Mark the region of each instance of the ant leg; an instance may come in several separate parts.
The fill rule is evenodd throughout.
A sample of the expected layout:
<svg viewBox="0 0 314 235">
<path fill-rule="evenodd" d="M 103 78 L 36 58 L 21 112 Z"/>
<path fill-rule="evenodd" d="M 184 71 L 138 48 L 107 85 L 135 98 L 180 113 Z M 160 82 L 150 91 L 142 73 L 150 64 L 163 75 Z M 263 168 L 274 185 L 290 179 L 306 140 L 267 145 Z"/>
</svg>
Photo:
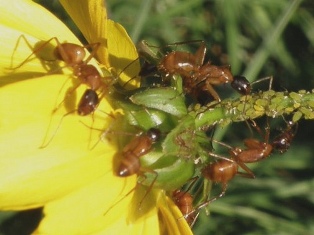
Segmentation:
<svg viewBox="0 0 314 235">
<path fill-rule="evenodd" d="M 124 71 L 125 71 L 130 67 L 137 61 L 139 60 L 139 56 L 138 58 L 134 60 L 131 62 L 121 70 L 117 76 L 118 79 Z M 124 83 L 122 87 L 124 88 L 134 79 L 140 75 L 136 75 L 134 76 Z"/>
<path fill-rule="evenodd" d="M 269 86 L 268 90 L 271 90 L 272 89 L 273 77 L 274 76 L 269 76 L 267 77 L 261 78 L 251 83 L 251 85 L 259 83 L 263 81 L 269 80 Z"/>
<path fill-rule="evenodd" d="M 107 209 L 107 210 L 103 215 L 103 216 L 107 216 L 105 215 L 108 214 L 110 211 L 111 210 L 119 203 L 127 197 L 133 192 L 136 190 L 139 184 L 137 183 L 133 189 L 132 189 L 126 194 L 116 202 Z"/>
<path fill-rule="evenodd" d="M 227 183 L 224 183 L 222 186 L 222 191 L 219 195 L 212 198 L 202 203 L 193 210 L 185 215 L 186 216 L 192 215 L 193 214 L 197 211 L 199 211 L 203 208 L 210 204 L 211 203 L 224 196 L 226 192 L 227 188 Z"/>
<path fill-rule="evenodd" d="M 256 130 L 259 134 L 264 140 L 265 143 L 268 143 L 269 139 L 270 131 L 269 119 L 267 116 L 266 120 L 266 124 L 265 133 L 264 135 L 261 129 L 254 120 L 250 120 L 251 122 L 251 124 Z"/>
<path fill-rule="evenodd" d="M 83 83 L 79 82 L 78 84 L 74 84 L 72 87 L 67 90 L 64 97 L 60 102 L 60 103 L 57 104 L 58 97 L 55 103 L 55 106 L 52 112 L 52 113 L 56 113 L 60 108 L 62 104 L 64 104 L 67 99 L 72 96 L 73 92 L 75 92 L 78 87 Z M 62 91 L 64 87 L 68 81 L 65 81 L 59 91 L 57 97 L 61 94 L 61 89 Z"/>
<path fill-rule="evenodd" d="M 157 179 L 158 175 L 159 174 L 155 171 L 150 169 L 146 169 L 141 167 L 140 171 L 143 172 L 149 172 L 153 174 L 155 174 L 155 176 L 145 193 L 140 202 L 139 203 L 139 209 L 140 209 L 143 202 L 146 197 L 150 191 L 151 191 L 154 184 Z M 143 177 L 144 179 L 140 182 L 138 183 L 141 184 L 146 180 L 146 177 L 143 173 Z"/>
<path fill-rule="evenodd" d="M 90 48 L 91 50 L 90 55 L 88 56 L 84 62 L 85 63 L 87 64 L 93 57 L 95 57 L 96 54 L 101 44 L 102 43 L 96 42 L 98 43 L 94 43 L 88 44 L 83 46 L 83 48 L 87 48 L 85 49 Z"/>
<path fill-rule="evenodd" d="M 202 90 L 203 90 L 209 93 L 213 98 L 219 102 L 221 102 L 221 100 L 218 94 L 214 89 L 213 86 L 206 82 L 205 83 L 203 87 L 202 85 Z"/>
<path fill-rule="evenodd" d="M 216 158 L 225 160 L 229 162 L 233 162 L 231 163 L 236 162 L 234 160 L 227 158 L 217 154 L 210 152 L 208 152 L 209 155 Z"/>
<path fill-rule="evenodd" d="M 241 163 L 240 161 L 236 163 L 245 171 L 247 172 L 237 172 L 237 174 L 241 176 L 246 178 L 250 178 L 254 179 L 255 177 L 254 173 L 242 162 Z"/>
<path fill-rule="evenodd" d="M 37 54 L 38 52 L 49 45 L 49 43 L 55 38 L 52 38 L 45 42 L 40 41 L 36 43 L 34 47 L 33 47 L 25 36 L 26 35 L 21 35 L 18 39 L 18 40 L 15 47 L 14 46 L 14 51 L 11 57 L 11 64 L 9 69 L 11 70 L 15 70 L 21 67 L 25 64 L 30 61 L 33 56 L 36 55 L 39 59 L 39 57 Z M 23 60 L 20 64 L 14 67 L 13 64 L 13 58 L 16 51 L 19 45 L 21 40 L 24 40 L 26 44 L 30 49 L 32 52 L 28 57 Z M 39 42 L 39 46 L 38 44 Z"/>
<path fill-rule="evenodd" d="M 195 54 L 196 60 L 196 65 L 200 67 L 201 66 L 203 65 L 205 57 L 206 51 L 206 46 L 204 41 L 201 41 L 200 43 L 200 47 L 198 49 Z"/>
<path fill-rule="evenodd" d="M 212 139 L 212 142 L 216 143 L 229 149 L 232 150 L 235 148 L 227 144 L 217 140 Z"/>
<path fill-rule="evenodd" d="M 41 149 L 45 148 L 50 144 L 57 133 L 59 129 L 64 118 L 70 114 L 74 113 L 77 110 L 73 110 L 73 111 L 67 113 L 62 116 L 58 124 L 58 125 L 55 130 L 52 134 L 50 138 L 47 140 L 50 128 L 50 127 L 52 124 L 52 118 L 51 116 L 50 120 L 47 131 L 46 131 L 42 144 L 38 147 Z"/>
</svg>

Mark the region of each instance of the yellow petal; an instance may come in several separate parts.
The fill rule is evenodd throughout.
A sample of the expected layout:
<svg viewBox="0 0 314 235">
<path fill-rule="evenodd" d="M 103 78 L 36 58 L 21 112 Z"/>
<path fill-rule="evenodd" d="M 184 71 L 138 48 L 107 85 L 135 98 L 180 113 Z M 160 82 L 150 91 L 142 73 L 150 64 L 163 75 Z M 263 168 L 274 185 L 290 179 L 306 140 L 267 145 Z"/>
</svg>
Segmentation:
<svg viewBox="0 0 314 235">
<path fill-rule="evenodd" d="M 105 214 L 109 207 L 115 203 L 117 198 L 122 197 L 129 192 L 134 185 L 136 178 L 134 177 L 129 177 L 124 179 L 113 176 L 111 171 L 100 178 L 59 200 L 56 200 L 46 205 L 44 209 L 44 217 L 36 231 L 35 234 L 54 234 L 52 235 L 64 234 L 122 234 L 128 231 L 127 220 L 128 213 L 127 208 L 130 203 L 131 197 L 124 198 L 122 201 L 115 205 L 109 213 Z"/>
<path fill-rule="evenodd" d="M 110 68 L 108 61 L 108 54 L 107 47 L 108 49 L 107 40 L 107 13 L 104 4 L 104 0 L 88 0 L 90 1 L 82 0 L 73 1 L 69 0 L 61 0 L 60 2 L 71 17 L 89 43 L 94 43 L 98 42 L 101 43 L 100 47 L 97 52 L 97 57 L 100 62 L 106 66 Z"/>
<path fill-rule="evenodd" d="M 101 43 L 100 47 L 97 51 L 97 60 L 108 68 L 113 68 L 116 75 L 117 74 L 122 81 L 126 81 L 138 75 L 140 67 L 139 61 L 135 61 L 138 57 L 136 49 L 132 41 L 123 27 L 119 24 L 110 20 L 107 20 L 107 13 L 102 0 L 94 0 L 90 1 L 82 0 L 78 1 L 64 0 L 60 1 L 66 10 L 82 32 L 89 43 L 93 43 L 97 42 Z"/>
<path fill-rule="evenodd" d="M 52 35 L 58 38 L 62 41 L 64 40 L 68 40 L 75 43 L 78 42 L 76 37 L 71 32 L 62 22 L 51 13 L 43 7 L 37 4 L 30 0 L 14 0 L 9 3 L 5 0 L 0 0 L 0 24 L 14 29 L 19 31 L 23 34 L 33 35 L 35 37 L 41 40 L 46 40 L 51 39 Z"/>
<path fill-rule="evenodd" d="M 1 83 L 9 83 L 24 79 L 38 77 L 47 74 L 48 70 L 53 71 L 60 72 L 61 69 L 57 70 L 58 63 L 48 62 L 41 59 L 50 60 L 55 59 L 52 52 L 53 47 L 48 48 L 48 46 L 36 51 L 40 42 L 46 41 L 55 36 L 61 42 L 68 41 L 74 43 L 80 44 L 80 42 L 64 24 L 44 8 L 39 5 L 32 2 L 33 1 L 19 0 L 12 1 L 9 5 L 6 0 L 0 0 L 0 31 L 2 32 L 0 40 L 1 44 L 0 75 L 2 80 Z M 26 61 L 27 57 L 31 55 L 34 51 L 38 53 L 41 58 L 40 59 L 34 55 Z M 56 46 L 56 41 L 52 39 L 51 44 Z M 14 69 L 23 63 L 25 63 L 21 67 Z"/>
<path fill-rule="evenodd" d="M 135 47 L 127 33 L 123 27 L 119 24 L 113 21 L 108 20 L 107 24 L 108 30 L 111 33 L 107 35 L 109 58 L 109 62 L 110 66 L 114 68 L 119 75 L 119 77 L 123 82 L 127 81 L 131 78 L 133 78 L 137 76 L 139 72 L 139 67 L 140 69 L 138 58 L 138 54 Z"/>
<path fill-rule="evenodd" d="M 159 195 L 159 190 L 151 191 L 143 200 L 143 196 L 146 192 L 146 188 L 137 189 L 135 195 L 132 193 L 126 197 L 135 178 L 128 177 L 124 185 L 120 183 L 124 181 L 111 178 L 109 174 L 68 196 L 56 201 L 49 203 L 45 208 L 44 212 L 45 216 L 40 225 L 34 234 L 52 234 L 56 235 L 61 234 L 128 234 L 132 235 L 145 234 L 159 235 L 158 224 L 159 223 L 156 205 L 156 195 Z M 119 198 L 113 202 L 112 197 Z M 140 200 L 142 202 L 140 208 L 139 205 Z"/>
<path fill-rule="evenodd" d="M 106 125 L 105 120 L 112 121 L 112 118 L 100 111 L 95 113 L 94 118 L 90 115 L 85 117 L 81 117 L 75 114 L 65 116 L 60 124 L 61 119 L 67 112 L 63 106 L 56 113 L 52 114 L 58 95 L 61 100 L 66 96 L 65 91 L 70 87 L 70 82 L 65 83 L 64 90 L 59 91 L 68 77 L 63 75 L 53 75 L 21 82 L 0 88 L 0 98 L 3 102 L 0 111 L 0 147 L 2 152 L 0 158 L 0 176 L 1 180 L 0 191 L 0 209 L 22 209 L 41 206 L 48 202 L 66 194 L 100 177 L 112 169 L 112 156 L 115 151 L 111 144 L 98 143 L 95 148 L 90 149 L 90 143 L 96 143 L 99 139 L 100 131 L 92 130 L 87 126 L 100 121 L 102 126 Z M 53 138 L 46 148 L 40 148 L 47 130 L 49 133 L 48 139 Z M 103 99 L 98 109 L 108 111 L 111 107 Z M 85 89 L 82 85 L 77 91 L 79 98 Z M 60 128 L 56 129 L 59 124 Z"/>
<path fill-rule="evenodd" d="M 168 196 L 166 196 L 164 192 L 161 192 L 157 201 L 157 205 L 160 211 L 160 224 L 165 226 L 161 229 L 164 229 L 163 233 L 175 235 L 191 235 L 193 234 L 187 222 L 184 218 L 180 210 Z"/>
</svg>

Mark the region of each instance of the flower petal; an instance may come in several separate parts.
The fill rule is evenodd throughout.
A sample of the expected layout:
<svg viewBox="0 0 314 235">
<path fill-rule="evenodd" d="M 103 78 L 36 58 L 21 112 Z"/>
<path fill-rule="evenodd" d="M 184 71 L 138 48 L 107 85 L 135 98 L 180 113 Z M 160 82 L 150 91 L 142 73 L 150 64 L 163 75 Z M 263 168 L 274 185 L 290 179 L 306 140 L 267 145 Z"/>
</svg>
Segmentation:
<svg viewBox="0 0 314 235">
<path fill-rule="evenodd" d="M 101 43 L 100 47 L 96 53 L 99 61 L 106 66 L 109 67 L 108 57 L 107 32 L 107 14 L 106 9 L 104 6 L 104 0 L 88 0 L 90 1 L 82 0 L 73 1 L 69 0 L 61 0 L 60 2 L 65 9 L 71 17 L 89 43 L 94 43 L 98 42 Z"/>
<path fill-rule="evenodd" d="M 61 40 L 68 40 L 75 43 L 79 41 L 77 39 L 74 35 L 62 22 L 51 13 L 43 7 L 37 4 L 30 0 L 17 0 L 11 1 L 8 5 L 8 1 L 4 0 L 0 0 L 0 24 L 17 30 L 21 32 L 21 34 L 26 33 L 24 34 L 32 35 L 37 38 L 41 40 L 46 40 L 50 39 L 53 35 Z"/>
<path fill-rule="evenodd" d="M 109 174 L 68 196 L 48 204 L 44 210 L 45 215 L 40 225 L 34 234 L 52 234 L 56 235 L 61 234 L 131 234 L 129 235 L 146 234 L 159 235 L 158 224 L 159 223 L 157 209 L 155 206 L 156 198 L 160 190 L 157 190 L 157 193 L 152 191 L 143 199 L 147 189 L 145 188 L 137 188 L 135 196 L 129 187 L 135 183 L 135 177 L 127 177 L 125 184 L 121 184 L 124 180 L 120 179 L 120 183 L 115 179 L 112 180 Z M 116 201 L 111 200 L 113 197 L 120 198 Z M 142 202 L 140 208 L 138 202 Z"/>
<path fill-rule="evenodd" d="M 110 66 L 116 70 L 116 73 L 120 73 L 119 76 L 120 79 L 125 82 L 132 78 L 136 77 L 139 73 L 140 65 L 139 66 L 138 54 L 134 45 L 132 41 L 125 30 L 123 26 L 109 19 L 107 22 L 108 31 L 111 33 L 107 35 L 109 58 L 109 62 Z"/>
<path fill-rule="evenodd" d="M 82 32 L 88 42 L 90 43 L 101 42 L 100 48 L 97 51 L 97 57 L 99 61 L 108 68 L 113 68 L 115 73 L 120 77 L 122 81 L 128 81 L 129 79 L 137 76 L 140 68 L 139 61 L 135 61 L 138 57 L 136 49 L 132 41 L 123 27 L 119 24 L 110 20 L 107 20 L 107 13 L 102 0 L 90 0 L 92 1 L 81 0 L 77 1 L 65 0 L 60 1 L 66 10 Z"/>
<path fill-rule="evenodd" d="M 0 146 L 2 153 L 0 157 L 0 176 L 1 180 L 0 191 L 0 209 L 23 209 L 41 206 L 48 202 L 64 195 L 102 176 L 107 172 L 112 171 L 112 157 L 115 152 L 114 147 L 110 144 L 99 143 L 92 150 L 88 144 L 97 142 L 101 133 L 82 124 L 90 125 L 107 126 L 106 121 L 111 122 L 112 118 L 102 112 L 95 112 L 94 116 L 81 117 L 76 114 L 63 116 L 68 112 L 63 105 L 56 113 L 52 114 L 59 92 L 59 99 L 66 97 L 66 101 L 74 98 L 76 93 L 81 94 L 85 87 L 81 86 L 76 92 L 72 92 L 72 96 L 68 97 L 66 91 L 70 87 L 70 82 L 65 83 L 67 77 L 63 75 L 54 75 L 7 85 L 0 89 L 0 98 L 3 102 L 0 111 Z M 47 132 L 51 141 L 46 148 L 39 148 Z M 102 100 L 99 109 L 109 111 L 110 107 L 108 103 Z M 59 91 L 63 84 L 65 90 Z"/>
<path fill-rule="evenodd" d="M 45 42 L 55 36 L 61 42 L 68 41 L 74 43 L 80 44 L 79 40 L 73 34 L 61 21 L 44 8 L 39 5 L 27 0 L 17 0 L 13 1 L 9 4 L 4 0 L 0 0 L 0 9 L 1 13 L 0 18 L 0 29 L 2 33 L 0 40 L 2 46 L 1 48 L 0 69 L 1 83 L 9 83 L 24 79 L 38 77 L 43 75 L 50 71 L 60 71 L 59 63 L 53 62 L 48 62 L 43 60 L 55 60 L 53 53 L 54 46 L 47 46 L 37 50 L 39 43 Z M 57 45 L 56 40 L 52 40 L 51 44 L 55 46 Z M 26 60 L 31 54 L 32 56 L 27 60 Z M 33 54 L 35 50 L 36 55 Z"/>
<path fill-rule="evenodd" d="M 193 234 L 187 222 L 184 218 L 181 212 L 177 206 L 176 206 L 172 200 L 172 199 L 165 195 L 165 192 L 161 192 L 157 201 L 157 207 L 159 208 L 160 212 L 160 224 L 163 225 L 162 229 L 164 230 L 163 233 L 177 235 L 191 235 Z"/>
<path fill-rule="evenodd" d="M 129 177 L 125 179 L 114 177 L 111 172 L 101 177 L 97 180 L 64 197 L 59 200 L 56 200 L 46 205 L 44 209 L 44 217 L 36 231 L 35 234 L 54 234 L 52 235 L 64 234 L 122 234 L 128 230 L 127 223 L 127 216 L 128 214 L 126 209 L 130 203 L 131 197 L 127 197 L 122 200 L 113 207 L 109 214 L 105 214 L 109 207 L 115 203 L 116 198 L 122 197 L 129 192 L 135 183 L 136 177 Z"/>
</svg>

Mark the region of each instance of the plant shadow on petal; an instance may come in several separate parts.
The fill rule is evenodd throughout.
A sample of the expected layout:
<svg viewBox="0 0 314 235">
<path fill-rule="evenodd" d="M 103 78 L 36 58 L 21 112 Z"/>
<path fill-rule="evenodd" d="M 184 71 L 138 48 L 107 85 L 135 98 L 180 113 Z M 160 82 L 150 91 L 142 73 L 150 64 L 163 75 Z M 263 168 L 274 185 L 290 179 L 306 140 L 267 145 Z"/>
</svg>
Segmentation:
<svg viewBox="0 0 314 235">
<path fill-rule="evenodd" d="M 37 208 L 35 209 L 27 210 L 17 213 L 14 215 L 6 219 L 1 223 L 0 228 L 0 233 L 3 235 L 15 235 L 17 234 L 22 235 L 26 235 L 30 234 L 36 229 L 40 222 L 43 216 L 42 209 L 44 208 Z"/>
</svg>

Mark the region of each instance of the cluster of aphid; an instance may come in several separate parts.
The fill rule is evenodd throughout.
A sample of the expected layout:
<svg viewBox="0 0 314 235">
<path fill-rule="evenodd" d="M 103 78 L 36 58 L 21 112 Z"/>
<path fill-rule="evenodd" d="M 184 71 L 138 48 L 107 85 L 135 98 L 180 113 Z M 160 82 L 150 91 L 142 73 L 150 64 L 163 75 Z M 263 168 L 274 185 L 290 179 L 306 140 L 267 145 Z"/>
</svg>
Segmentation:
<svg viewBox="0 0 314 235">
<path fill-rule="evenodd" d="M 192 226 L 196 219 L 200 209 L 224 195 L 227 189 L 228 182 L 238 174 L 245 177 L 254 178 L 254 174 L 245 164 L 260 161 L 266 158 L 275 150 L 281 153 L 287 151 L 297 130 L 297 122 L 287 121 L 287 127 L 277 136 L 270 141 L 270 128 L 268 122 L 264 134 L 253 119 L 247 122 L 262 136 L 262 140 L 251 138 L 244 140 L 244 147 L 233 147 L 228 144 L 215 140 L 212 136 L 208 136 L 208 130 L 213 129 L 218 122 L 211 122 L 207 120 L 201 125 L 197 122 L 207 114 L 206 110 L 214 109 L 223 103 L 213 85 L 230 83 L 235 90 L 245 97 L 239 117 L 249 118 L 247 111 L 250 107 L 245 105 L 251 92 L 251 84 L 242 76 L 233 76 L 230 66 L 220 66 L 214 65 L 210 62 L 204 63 L 206 48 L 204 42 L 199 42 L 200 46 L 195 54 L 181 51 L 173 51 L 159 58 L 156 54 L 152 54 L 148 46 L 143 44 L 138 53 L 143 56 L 143 65 L 139 75 L 143 82 L 147 77 L 160 78 L 159 82 L 143 83 L 142 87 L 129 91 L 119 84 L 111 77 L 102 77 L 94 65 L 89 64 L 99 46 L 99 43 L 83 46 L 70 43 L 60 43 L 57 38 L 52 38 L 40 47 L 14 70 L 26 63 L 31 56 L 53 41 L 56 41 L 55 56 L 73 70 L 73 76 L 78 79 L 79 83 L 73 90 L 83 83 L 88 87 L 81 98 L 76 111 L 80 115 L 88 115 L 93 113 L 104 96 L 109 95 L 113 97 L 113 106 L 124 109 L 124 115 L 123 119 L 129 127 L 134 127 L 136 134 L 123 148 L 118 157 L 120 158 L 114 171 L 117 176 L 124 177 L 137 174 L 139 183 L 147 187 L 147 191 L 142 201 L 153 186 L 167 191 L 182 212 L 188 223 Z M 182 189 L 185 185 L 193 183 L 200 179 L 222 183 L 222 190 L 219 195 L 209 198 L 209 192 L 200 200 L 196 201 L 189 187 Z M 189 106 L 197 104 L 201 99 L 200 94 L 208 100 L 215 100 L 209 105 L 203 104 L 201 111 L 189 111 Z M 212 143 L 216 143 L 228 149 L 228 157 L 222 156 L 213 150 Z M 86 48 L 92 49 L 91 53 L 86 59 Z M 113 88 L 115 92 L 108 94 L 109 87 Z M 264 111 L 261 115 L 267 115 Z"/>
</svg>

